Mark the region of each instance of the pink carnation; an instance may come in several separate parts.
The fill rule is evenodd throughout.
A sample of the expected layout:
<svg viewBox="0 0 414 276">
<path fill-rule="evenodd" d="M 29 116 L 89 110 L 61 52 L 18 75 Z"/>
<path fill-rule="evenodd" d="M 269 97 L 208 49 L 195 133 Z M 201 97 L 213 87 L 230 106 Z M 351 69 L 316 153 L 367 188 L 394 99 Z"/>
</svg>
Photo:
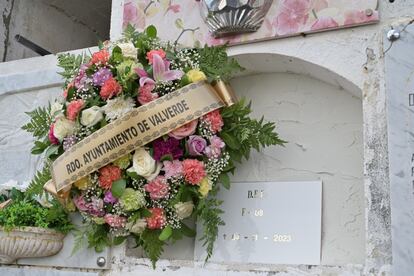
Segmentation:
<svg viewBox="0 0 414 276">
<path fill-rule="evenodd" d="M 203 162 L 193 159 L 187 159 L 182 162 L 184 175 L 186 181 L 193 185 L 198 185 L 202 179 L 206 176 L 206 174 Z"/>
<path fill-rule="evenodd" d="M 59 140 L 54 136 L 54 131 L 53 133 L 54 128 L 54 124 L 51 124 L 48 135 L 48 138 L 51 143 L 55 145 L 58 145 L 59 144 Z"/>
<path fill-rule="evenodd" d="M 176 129 L 169 133 L 168 134 L 169 136 L 174 138 L 178 140 L 182 139 L 191 135 L 195 133 L 196 128 L 198 124 L 198 120 L 194 120 Z"/>
<path fill-rule="evenodd" d="M 106 80 L 101 88 L 100 95 L 102 99 L 106 100 L 118 95 L 122 90 L 122 88 L 117 81 L 113 78 L 108 78 L 110 79 Z"/>
<path fill-rule="evenodd" d="M 163 170 L 165 173 L 165 178 L 169 178 L 181 175 L 183 172 L 183 167 L 181 161 L 177 160 L 173 160 L 175 161 L 164 161 L 163 164 Z"/>
<path fill-rule="evenodd" d="M 156 200 L 165 198 L 169 193 L 170 188 L 164 176 L 157 176 L 155 179 L 144 186 L 146 192 L 149 192 L 152 200 Z"/>
<path fill-rule="evenodd" d="M 74 121 L 82 108 L 84 107 L 84 101 L 80 99 L 71 102 L 68 104 L 66 112 L 67 114 L 67 118 L 72 121 Z"/>
<path fill-rule="evenodd" d="M 165 211 L 161 208 L 150 208 L 149 211 L 151 212 L 151 216 L 146 218 L 147 223 L 147 227 L 150 229 L 161 229 L 166 223 L 166 218 L 164 212 Z"/>
<path fill-rule="evenodd" d="M 110 214 L 106 214 L 104 218 L 106 223 L 112 227 L 116 228 L 125 227 L 126 225 L 127 219 L 124 217 L 117 215 Z"/>
<path fill-rule="evenodd" d="M 103 64 L 101 65 L 108 63 L 110 56 L 109 52 L 107 50 L 103 49 L 93 54 L 90 61 L 93 64 L 98 65 Z"/>
<path fill-rule="evenodd" d="M 153 84 L 146 84 L 138 89 L 138 102 L 142 105 L 143 105 L 152 101 L 158 98 L 158 94 L 156 93 L 152 93 L 152 92 L 155 87 L 155 85 Z"/>
<path fill-rule="evenodd" d="M 211 131 L 214 133 L 221 131 L 224 124 L 222 117 L 219 110 L 215 110 L 207 114 L 203 117 L 204 120 L 210 124 Z"/>
<path fill-rule="evenodd" d="M 149 61 L 149 64 L 152 64 L 153 62 L 153 56 L 156 55 L 160 56 L 163 60 L 166 56 L 166 52 L 165 54 L 164 50 L 160 49 L 158 50 L 152 50 L 148 52 L 147 52 L 146 56 Z"/>
</svg>

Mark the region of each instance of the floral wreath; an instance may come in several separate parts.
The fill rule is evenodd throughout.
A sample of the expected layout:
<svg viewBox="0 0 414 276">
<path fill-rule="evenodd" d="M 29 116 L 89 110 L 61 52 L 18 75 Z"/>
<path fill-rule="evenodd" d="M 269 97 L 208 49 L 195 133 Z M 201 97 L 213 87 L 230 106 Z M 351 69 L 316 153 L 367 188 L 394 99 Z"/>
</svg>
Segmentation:
<svg viewBox="0 0 414 276">
<path fill-rule="evenodd" d="M 241 100 L 233 105 L 217 109 L 185 124 L 163 136 L 115 160 L 73 183 L 70 190 L 65 193 L 65 201 L 60 200 L 68 211 L 81 213 L 85 224 L 77 233 L 75 249 L 79 248 L 84 239 L 98 252 L 109 246 L 122 243 L 128 236 L 134 236 L 137 246 L 141 246 L 154 265 L 161 255 L 165 244 L 180 239 L 184 236 L 194 237 L 196 231 L 187 226 L 187 220 L 196 219 L 203 227 L 202 240 L 207 251 L 207 260 L 212 254 L 219 226 L 225 224 L 221 217 L 220 201 L 215 197 L 221 185 L 227 189 L 230 185 L 229 173 L 234 173 L 236 164 L 249 157 L 250 150 L 285 143 L 277 136 L 274 123 L 249 118 L 250 105 Z M 42 195 L 44 186 L 52 177 L 51 169 L 55 160 L 75 145 L 98 130 L 124 116 L 139 106 L 148 105 L 154 100 L 195 82 L 206 80 L 211 83 L 228 80 L 234 73 L 242 69 L 234 59 L 227 58 L 225 46 L 197 48 L 180 48 L 176 43 L 164 42 L 158 39 L 155 27 L 150 26 L 141 34 L 128 25 L 122 39 L 114 43 L 100 44 L 100 50 L 89 56 L 64 54 L 57 57 L 65 82 L 63 95 L 47 107 L 40 107 L 27 114 L 32 118 L 23 128 L 36 138 L 32 154 L 44 154 L 45 163 L 42 170 L 37 172 L 27 192 Z"/>
</svg>

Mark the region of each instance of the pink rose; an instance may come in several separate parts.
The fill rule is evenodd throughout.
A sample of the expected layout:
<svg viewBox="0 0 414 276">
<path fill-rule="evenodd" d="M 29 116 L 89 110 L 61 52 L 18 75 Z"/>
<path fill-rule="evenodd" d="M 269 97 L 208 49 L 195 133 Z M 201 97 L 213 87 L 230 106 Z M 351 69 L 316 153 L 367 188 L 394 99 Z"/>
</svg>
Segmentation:
<svg viewBox="0 0 414 276">
<path fill-rule="evenodd" d="M 308 19 L 309 15 L 310 5 L 310 0 L 282 0 L 280 3 L 280 11 L 277 17 L 274 19 L 273 24 L 276 28 L 279 35 L 285 35 L 294 33 L 299 31 L 300 27 L 304 25 Z"/>
<path fill-rule="evenodd" d="M 147 227 L 150 229 L 161 229 L 166 223 L 166 218 L 164 212 L 165 211 L 161 208 L 150 208 L 148 209 L 151 213 L 151 216 L 146 218 L 147 223 Z"/>
<path fill-rule="evenodd" d="M 205 139 L 200 136 L 196 135 L 191 135 L 193 136 L 189 136 L 189 138 L 187 142 L 187 147 L 190 155 L 194 156 L 198 156 L 202 155 L 203 152 L 207 145 L 207 143 Z"/>
<path fill-rule="evenodd" d="M 164 176 L 157 176 L 156 178 L 144 186 L 145 191 L 150 193 L 150 196 L 152 200 L 157 200 L 165 198 L 169 193 L 170 187 L 166 180 Z"/>
<path fill-rule="evenodd" d="M 324 29 L 335 28 L 339 26 L 339 25 L 333 18 L 329 17 L 321 17 L 316 20 L 311 27 L 311 30 L 320 30 Z"/>
<path fill-rule="evenodd" d="M 187 159 L 183 161 L 182 162 L 183 166 L 183 170 L 184 176 L 186 181 L 193 185 L 198 185 L 201 181 L 206 175 L 206 174 L 203 162 L 199 161 L 195 159 Z"/>
<path fill-rule="evenodd" d="M 51 124 L 48 135 L 48 138 L 51 143 L 55 145 L 58 145 L 59 144 L 59 140 L 54 136 L 54 131 L 53 133 L 54 128 L 54 124 Z"/>
<path fill-rule="evenodd" d="M 168 134 L 169 136 L 174 138 L 178 140 L 182 139 L 191 135 L 194 134 L 198 124 L 198 120 L 194 120 L 180 127 L 169 133 Z"/>
<path fill-rule="evenodd" d="M 125 227 L 126 225 L 127 219 L 118 215 L 108 214 L 106 214 L 104 218 L 106 223 L 112 227 L 116 228 Z"/>
<path fill-rule="evenodd" d="M 67 114 L 67 119 L 74 121 L 82 108 L 84 107 L 84 101 L 80 99 L 71 102 L 68 104 L 66 112 Z"/>
</svg>

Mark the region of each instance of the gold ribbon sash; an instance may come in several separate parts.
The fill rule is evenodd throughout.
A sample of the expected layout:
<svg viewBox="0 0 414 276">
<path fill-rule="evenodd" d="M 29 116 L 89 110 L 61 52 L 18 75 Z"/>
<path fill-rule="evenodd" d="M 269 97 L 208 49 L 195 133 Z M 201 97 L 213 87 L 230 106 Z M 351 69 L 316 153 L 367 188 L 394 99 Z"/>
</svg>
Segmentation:
<svg viewBox="0 0 414 276">
<path fill-rule="evenodd" d="M 54 161 L 52 165 L 52 180 L 45 184 L 45 190 L 62 198 L 66 198 L 70 189 L 71 184 L 132 151 L 182 126 L 191 121 L 200 117 L 225 105 L 230 105 L 234 103 L 234 96 L 230 88 L 219 81 L 214 88 L 207 82 L 203 81 L 188 85 L 131 111 L 122 117 L 103 127 L 73 146 Z"/>
</svg>

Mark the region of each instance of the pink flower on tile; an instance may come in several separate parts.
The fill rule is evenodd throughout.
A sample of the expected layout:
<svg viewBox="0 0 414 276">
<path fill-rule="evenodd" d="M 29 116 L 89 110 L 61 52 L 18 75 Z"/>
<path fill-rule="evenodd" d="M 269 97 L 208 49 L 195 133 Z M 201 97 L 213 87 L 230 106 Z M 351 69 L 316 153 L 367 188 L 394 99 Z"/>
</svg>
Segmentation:
<svg viewBox="0 0 414 276">
<path fill-rule="evenodd" d="M 331 17 L 320 17 L 312 24 L 311 29 L 312 30 L 321 30 L 325 29 L 334 28 L 338 27 L 340 25 Z"/>
<path fill-rule="evenodd" d="M 123 28 L 124 28 L 129 24 L 141 29 L 145 28 L 145 15 L 142 9 L 138 8 L 135 4 L 134 2 L 128 2 L 124 4 L 123 21 Z"/>
<path fill-rule="evenodd" d="M 163 164 L 163 170 L 165 173 L 165 178 L 169 179 L 169 178 L 182 175 L 183 171 L 183 167 L 181 161 L 177 160 L 173 160 L 175 161 L 164 161 Z"/>
<path fill-rule="evenodd" d="M 315 0 L 313 4 L 313 9 L 316 13 L 317 12 L 324 9 L 328 8 L 329 6 L 328 0 Z"/>
<path fill-rule="evenodd" d="M 344 25 L 351 25 L 365 23 L 377 20 L 379 19 L 378 12 L 379 11 L 373 11 L 373 13 L 370 17 L 366 14 L 365 10 L 351 10 L 346 12 L 345 13 L 345 18 Z"/>
<path fill-rule="evenodd" d="M 273 24 L 275 26 L 278 35 L 285 35 L 294 33 L 299 31 L 301 26 L 303 26 L 307 21 L 309 16 L 310 6 L 310 0 L 282 0 L 280 4 L 280 10 L 278 16 L 274 19 Z"/>
</svg>

